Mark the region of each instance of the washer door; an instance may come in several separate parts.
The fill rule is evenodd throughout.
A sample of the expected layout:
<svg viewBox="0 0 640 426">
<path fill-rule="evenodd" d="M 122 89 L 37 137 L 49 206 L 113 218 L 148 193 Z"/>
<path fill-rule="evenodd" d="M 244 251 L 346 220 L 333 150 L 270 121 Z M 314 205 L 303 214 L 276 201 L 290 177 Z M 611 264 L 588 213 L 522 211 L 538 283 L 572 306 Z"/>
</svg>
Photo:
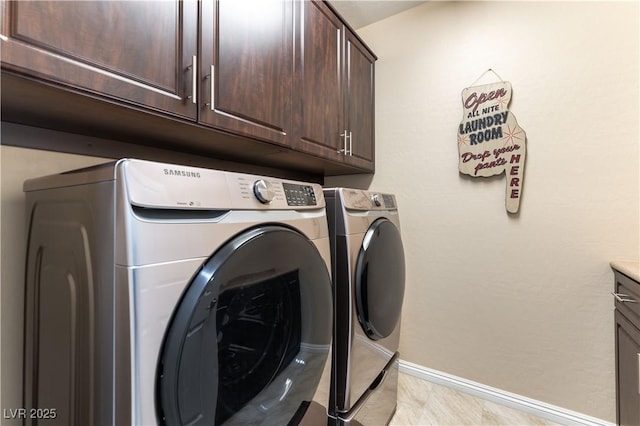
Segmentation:
<svg viewBox="0 0 640 426">
<path fill-rule="evenodd" d="M 198 271 L 179 302 L 167 330 L 160 356 L 156 381 L 156 403 L 159 420 L 168 425 L 260 424 L 266 420 L 271 424 L 285 424 L 303 415 L 316 390 L 330 349 L 332 318 L 331 280 L 325 262 L 314 245 L 303 234 L 283 226 L 269 225 L 249 230 L 226 243 Z"/>
<path fill-rule="evenodd" d="M 373 340 L 377 340 L 387 337 L 392 333 L 400 319 L 405 287 L 405 264 L 404 253 L 400 233 L 396 226 L 386 218 L 380 218 L 375 221 L 366 232 L 357 258 L 355 275 L 357 317 L 366 335 Z"/>
</svg>

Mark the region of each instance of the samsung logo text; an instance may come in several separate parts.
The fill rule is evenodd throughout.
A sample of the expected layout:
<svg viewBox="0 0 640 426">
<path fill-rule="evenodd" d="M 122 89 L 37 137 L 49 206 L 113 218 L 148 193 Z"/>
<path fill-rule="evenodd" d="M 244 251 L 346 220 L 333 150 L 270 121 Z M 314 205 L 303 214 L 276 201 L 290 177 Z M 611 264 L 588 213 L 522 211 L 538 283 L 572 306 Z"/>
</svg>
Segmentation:
<svg viewBox="0 0 640 426">
<path fill-rule="evenodd" d="M 196 172 L 188 171 L 177 169 L 168 169 L 164 168 L 164 174 L 170 176 L 190 177 L 193 178 L 200 178 L 201 176 L 200 172 Z"/>
</svg>

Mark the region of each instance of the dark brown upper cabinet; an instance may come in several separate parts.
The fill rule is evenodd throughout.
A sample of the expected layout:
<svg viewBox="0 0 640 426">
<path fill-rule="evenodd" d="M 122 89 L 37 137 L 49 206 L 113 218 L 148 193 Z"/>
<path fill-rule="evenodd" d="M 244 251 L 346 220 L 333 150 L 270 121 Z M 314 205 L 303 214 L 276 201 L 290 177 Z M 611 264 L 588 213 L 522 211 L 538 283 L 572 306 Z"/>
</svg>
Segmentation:
<svg viewBox="0 0 640 426">
<path fill-rule="evenodd" d="M 301 40 L 296 49 L 296 107 L 294 111 L 294 122 L 296 123 L 295 144 L 300 150 L 338 161 L 342 161 L 344 154 L 339 151 L 344 148 L 345 117 L 344 112 L 344 94 L 345 88 L 343 70 L 343 23 L 324 2 L 314 1 L 299 2 L 300 25 L 296 28 L 299 32 L 296 39 Z"/>
<path fill-rule="evenodd" d="M 3 68 L 55 83 L 87 93 L 102 95 L 193 120 L 197 118 L 197 108 L 193 100 L 194 62 L 197 55 L 197 23 L 198 1 L 91 1 L 87 2 L 69 1 L 31 1 L 21 0 L 2 2 L 2 32 L 8 39 L 2 42 L 2 62 Z"/>
<path fill-rule="evenodd" d="M 296 39 L 300 40 L 296 50 L 296 88 L 295 93 L 299 102 L 294 110 L 295 138 L 295 146 L 302 151 L 350 164 L 369 171 L 374 170 L 374 65 L 376 58 L 324 1 L 305 1 L 298 3 L 300 25 Z"/>
<path fill-rule="evenodd" d="M 346 124 L 345 128 L 348 132 L 348 153 L 345 157 L 345 162 L 358 167 L 373 170 L 375 155 L 374 149 L 375 145 L 375 109 L 374 86 L 375 82 L 374 69 L 376 58 L 352 32 L 345 31 L 345 69 L 347 89 L 346 94 Z"/>
<path fill-rule="evenodd" d="M 203 0 L 201 22 L 202 34 L 200 109 L 200 123 L 230 131 L 234 133 L 278 143 L 282 145 L 290 145 L 292 122 L 293 30 L 293 2 L 276 0 Z"/>
<path fill-rule="evenodd" d="M 26 95 L 13 90 L 2 96 L 3 111 L 11 112 L 5 116 L 24 124 L 54 128 L 130 141 L 232 158 L 236 161 L 249 161 L 331 174 L 372 172 L 374 168 L 374 56 L 325 1 L 279 0 L 93 1 L 21 1 L 0 0 L 0 24 L 3 71 L 22 81 L 33 83 Z M 72 106 L 91 101 L 87 109 Z M 252 143 L 258 150 L 246 150 Z"/>
</svg>

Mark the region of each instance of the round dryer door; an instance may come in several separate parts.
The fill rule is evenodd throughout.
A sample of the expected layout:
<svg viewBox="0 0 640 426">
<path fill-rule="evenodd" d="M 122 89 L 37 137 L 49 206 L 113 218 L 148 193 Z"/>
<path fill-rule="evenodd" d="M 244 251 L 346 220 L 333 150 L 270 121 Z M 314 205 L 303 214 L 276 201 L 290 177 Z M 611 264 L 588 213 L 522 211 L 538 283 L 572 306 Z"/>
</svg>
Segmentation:
<svg viewBox="0 0 640 426">
<path fill-rule="evenodd" d="M 166 425 L 260 424 L 267 421 L 271 424 L 286 424 L 302 415 L 315 393 L 330 349 L 332 318 L 331 282 L 326 264 L 316 248 L 305 236 L 292 229 L 275 225 L 255 228 L 236 236 L 209 258 L 195 275 L 174 312 L 163 342 L 156 380 L 158 418 Z"/>
<path fill-rule="evenodd" d="M 394 330 L 400 318 L 405 286 L 405 264 L 404 253 L 400 233 L 397 227 L 387 219 L 382 218 L 375 221 L 366 232 L 358 255 L 355 274 L 357 317 L 366 335 L 373 340 L 378 340 L 389 336 Z"/>
</svg>

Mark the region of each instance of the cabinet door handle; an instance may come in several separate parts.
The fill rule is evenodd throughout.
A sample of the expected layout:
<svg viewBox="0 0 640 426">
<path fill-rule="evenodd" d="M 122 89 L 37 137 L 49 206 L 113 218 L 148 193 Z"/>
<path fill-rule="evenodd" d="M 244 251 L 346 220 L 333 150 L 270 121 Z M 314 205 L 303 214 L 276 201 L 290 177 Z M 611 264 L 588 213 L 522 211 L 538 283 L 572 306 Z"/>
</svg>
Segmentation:
<svg viewBox="0 0 640 426">
<path fill-rule="evenodd" d="M 349 136 L 347 130 L 343 130 L 345 131 L 339 135 L 342 137 L 343 143 L 343 149 L 338 150 L 337 152 L 339 153 L 343 153 L 345 155 L 349 155 L 348 151 L 347 142 Z"/>
<path fill-rule="evenodd" d="M 215 110 L 215 97 L 214 99 L 215 93 L 215 73 L 214 65 L 211 65 L 210 70 L 210 110 L 213 111 Z"/>
<path fill-rule="evenodd" d="M 626 294 L 613 292 L 611 293 L 619 303 L 638 303 L 638 301 L 631 296 Z"/>
<path fill-rule="evenodd" d="M 640 395 L 640 353 L 637 353 L 638 363 L 638 392 Z"/>
<path fill-rule="evenodd" d="M 352 140 L 353 140 L 352 136 L 352 132 L 350 130 L 349 132 L 349 137 L 348 135 L 349 141 L 349 146 L 348 155 L 351 156 L 353 155 L 352 146 Z"/>
<path fill-rule="evenodd" d="M 193 54 L 192 59 L 192 64 L 191 68 L 192 72 L 192 95 L 191 97 L 192 103 L 196 104 L 197 100 L 197 56 Z"/>
</svg>

